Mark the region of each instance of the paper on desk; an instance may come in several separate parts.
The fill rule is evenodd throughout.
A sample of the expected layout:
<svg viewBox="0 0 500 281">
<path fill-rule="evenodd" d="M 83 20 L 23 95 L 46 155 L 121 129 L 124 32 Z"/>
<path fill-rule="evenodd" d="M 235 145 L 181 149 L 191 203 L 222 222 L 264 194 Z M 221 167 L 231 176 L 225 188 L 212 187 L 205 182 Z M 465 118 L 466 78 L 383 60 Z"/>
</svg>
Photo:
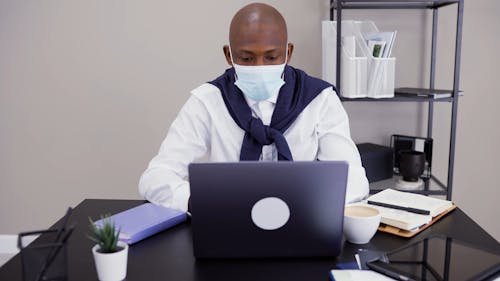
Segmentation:
<svg viewBox="0 0 500 281">
<path fill-rule="evenodd" d="M 400 206 L 405 207 L 409 207 L 417 209 L 425 210 L 429 211 L 431 216 L 434 217 L 440 214 L 448 209 L 452 206 L 452 202 L 447 200 L 440 199 L 427 196 L 421 194 L 417 194 L 401 191 L 394 190 L 389 188 L 370 196 L 368 199 L 370 201 L 387 204 Z"/>
<path fill-rule="evenodd" d="M 394 209 L 378 206 L 366 204 L 368 206 L 376 209 L 380 211 L 381 217 L 381 222 L 385 224 L 391 225 L 402 229 L 410 231 L 423 225 L 428 223 L 432 220 L 432 216 L 426 215 L 417 214 L 401 210 Z"/>
<path fill-rule="evenodd" d="M 381 281 L 393 281 L 394 279 L 373 271 L 369 270 L 330 270 L 330 277 L 332 281 L 356 281 L 360 280 Z"/>
</svg>

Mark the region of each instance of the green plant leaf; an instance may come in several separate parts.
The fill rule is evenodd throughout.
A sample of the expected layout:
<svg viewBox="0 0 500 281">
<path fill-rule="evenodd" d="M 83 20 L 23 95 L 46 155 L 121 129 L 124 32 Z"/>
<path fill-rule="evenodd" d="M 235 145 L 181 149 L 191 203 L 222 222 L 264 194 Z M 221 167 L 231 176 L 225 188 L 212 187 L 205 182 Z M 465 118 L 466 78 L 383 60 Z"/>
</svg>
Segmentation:
<svg viewBox="0 0 500 281">
<path fill-rule="evenodd" d="M 98 244 L 100 248 L 100 252 L 105 253 L 112 253 L 118 251 L 117 244 L 119 240 L 119 236 L 120 230 L 117 231 L 115 224 L 111 219 L 109 214 L 107 215 L 101 216 L 102 221 L 103 219 L 102 227 L 97 227 L 89 216 L 89 224 L 90 232 L 88 236 L 90 240 L 94 241 Z"/>
</svg>

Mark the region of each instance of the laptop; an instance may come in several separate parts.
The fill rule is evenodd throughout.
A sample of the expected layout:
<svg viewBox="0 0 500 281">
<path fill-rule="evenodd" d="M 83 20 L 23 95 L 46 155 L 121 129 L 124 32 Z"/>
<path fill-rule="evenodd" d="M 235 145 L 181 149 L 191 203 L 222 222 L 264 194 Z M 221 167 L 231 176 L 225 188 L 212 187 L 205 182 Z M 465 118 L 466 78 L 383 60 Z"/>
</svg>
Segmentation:
<svg viewBox="0 0 500 281">
<path fill-rule="evenodd" d="M 194 256 L 200 258 L 311 257 L 337 257 L 342 247 L 342 229 L 348 169 L 347 161 L 282 162 L 257 162 L 249 161 L 230 163 L 192 163 L 189 167 L 189 177 L 191 192 L 191 206 Z"/>
</svg>

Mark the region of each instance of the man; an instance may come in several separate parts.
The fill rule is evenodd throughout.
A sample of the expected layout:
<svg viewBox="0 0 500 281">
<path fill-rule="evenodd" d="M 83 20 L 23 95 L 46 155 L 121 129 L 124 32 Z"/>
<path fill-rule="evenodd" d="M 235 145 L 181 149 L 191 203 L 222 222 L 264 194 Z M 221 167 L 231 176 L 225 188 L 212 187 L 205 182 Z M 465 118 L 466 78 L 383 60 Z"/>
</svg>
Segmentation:
<svg viewBox="0 0 500 281">
<path fill-rule="evenodd" d="M 187 211 L 190 193 L 187 171 L 188 164 L 205 156 L 213 162 L 232 162 L 250 160 L 272 161 L 281 160 L 313 161 L 318 160 L 344 160 L 349 162 L 349 170 L 346 203 L 362 199 L 368 194 L 368 184 L 358 151 L 350 136 L 348 118 L 331 84 L 309 76 L 302 71 L 287 65 L 292 55 L 294 46 L 287 41 L 287 30 L 285 20 L 277 10 L 267 4 L 255 3 L 244 7 L 235 14 L 230 25 L 229 42 L 223 49 L 228 64 L 232 66 L 220 77 L 193 90 L 190 97 L 172 124 L 157 156 L 153 158 L 140 180 L 139 189 L 142 196 L 154 203 Z"/>
</svg>

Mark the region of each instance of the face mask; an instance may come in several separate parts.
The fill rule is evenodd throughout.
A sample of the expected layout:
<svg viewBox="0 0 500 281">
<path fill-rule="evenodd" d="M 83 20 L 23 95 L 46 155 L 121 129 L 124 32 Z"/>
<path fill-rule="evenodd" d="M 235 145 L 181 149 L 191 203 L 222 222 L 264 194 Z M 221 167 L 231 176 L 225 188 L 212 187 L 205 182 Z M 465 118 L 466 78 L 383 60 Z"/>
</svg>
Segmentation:
<svg viewBox="0 0 500 281">
<path fill-rule="evenodd" d="M 273 96 L 279 92 L 279 90 L 285 83 L 282 77 L 287 58 L 287 51 L 285 55 L 285 63 L 278 65 L 267 65 L 251 66 L 239 65 L 234 63 L 231 49 L 231 60 L 236 73 L 237 79 L 234 84 L 249 98 L 256 101 L 263 101 Z"/>
</svg>

